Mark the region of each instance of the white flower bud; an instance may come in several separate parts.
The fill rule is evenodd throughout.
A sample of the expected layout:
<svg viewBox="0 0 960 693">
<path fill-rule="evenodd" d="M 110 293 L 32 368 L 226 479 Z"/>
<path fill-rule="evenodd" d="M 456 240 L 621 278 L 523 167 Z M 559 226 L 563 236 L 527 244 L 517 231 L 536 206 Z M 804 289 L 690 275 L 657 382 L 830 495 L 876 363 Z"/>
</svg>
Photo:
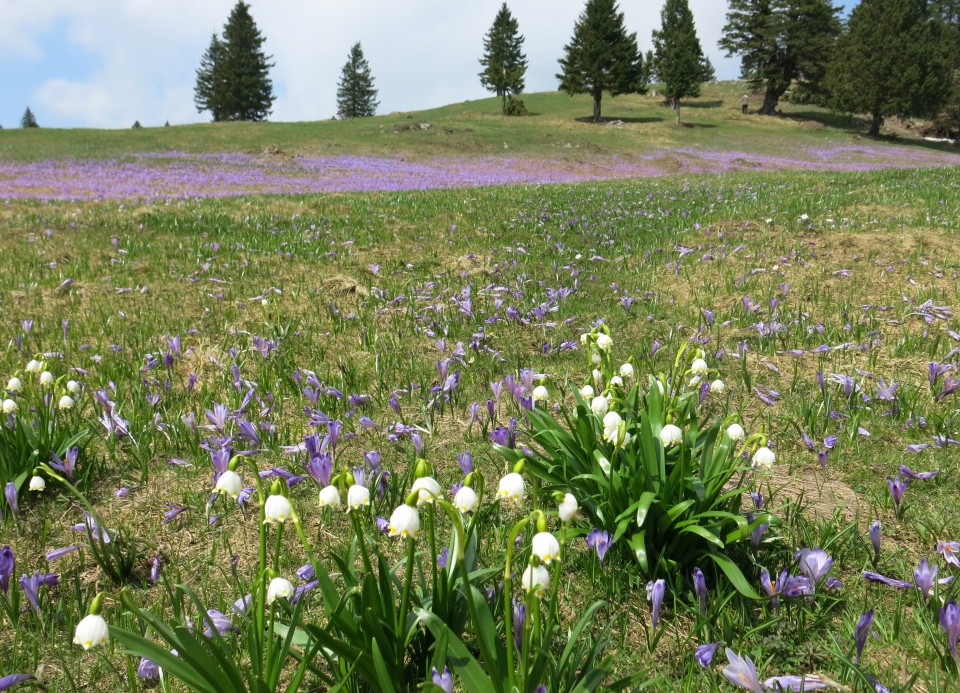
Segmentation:
<svg viewBox="0 0 960 693">
<path fill-rule="evenodd" d="M 28 372 L 40 373 L 43 369 L 44 364 L 39 361 L 34 359 L 29 361 L 25 369 Z"/>
<path fill-rule="evenodd" d="M 5 399 L 2 403 L 2 409 L 3 413 L 7 414 L 14 413 L 18 410 L 18 405 L 16 401 L 11 399 Z"/>
<path fill-rule="evenodd" d="M 562 522 L 570 522 L 579 509 L 578 503 L 574 495 L 570 493 L 565 493 L 564 498 L 558 505 L 558 516 Z"/>
<path fill-rule="evenodd" d="M 602 416 L 606 414 L 609 406 L 606 397 L 598 396 L 591 400 L 591 411 L 598 416 Z"/>
<path fill-rule="evenodd" d="M 20 379 L 16 377 L 11 377 L 8 381 L 6 388 L 7 391 L 15 393 L 18 393 L 22 391 L 22 383 Z"/>
<path fill-rule="evenodd" d="M 609 382 L 610 386 L 623 387 L 623 379 L 619 376 L 616 375 L 611 377 Z"/>
<path fill-rule="evenodd" d="M 604 333 L 601 333 L 597 335 L 596 343 L 598 348 L 604 351 L 608 350 L 612 347 L 613 343 L 612 338 L 608 335 Z"/>
<path fill-rule="evenodd" d="M 80 385 L 77 381 L 73 380 L 69 380 L 66 384 L 66 390 L 72 394 L 76 394 L 80 389 Z"/>
<path fill-rule="evenodd" d="M 628 362 L 621 365 L 619 369 L 620 376 L 624 379 L 628 379 L 633 378 L 635 374 L 633 365 Z"/>
<path fill-rule="evenodd" d="M 45 386 L 49 386 L 54 385 L 55 379 L 52 373 L 48 371 L 43 371 L 40 376 L 40 383 Z"/>
<path fill-rule="evenodd" d="M 289 599 L 295 592 L 293 585 L 290 581 L 279 577 L 275 577 L 269 582 L 266 598 L 266 603 L 271 604 L 279 598 Z"/>
<path fill-rule="evenodd" d="M 592 399 L 595 395 L 595 391 L 592 386 L 588 384 L 579 390 L 581 395 L 584 399 Z"/>
</svg>

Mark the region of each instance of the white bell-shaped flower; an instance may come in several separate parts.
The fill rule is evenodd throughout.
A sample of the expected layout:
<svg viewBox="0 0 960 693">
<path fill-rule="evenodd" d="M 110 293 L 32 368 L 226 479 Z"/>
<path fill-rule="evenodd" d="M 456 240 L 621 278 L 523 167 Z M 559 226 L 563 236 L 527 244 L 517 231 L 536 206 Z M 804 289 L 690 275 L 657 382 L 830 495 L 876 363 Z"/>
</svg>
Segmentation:
<svg viewBox="0 0 960 693">
<path fill-rule="evenodd" d="M 549 565 L 554 561 L 559 561 L 560 547 L 558 540 L 549 532 L 539 532 L 532 538 L 532 553 L 540 559 L 544 564 Z"/>
<path fill-rule="evenodd" d="M 621 365 L 619 369 L 619 373 L 622 378 L 626 380 L 634 377 L 635 373 L 633 365 L 628 362 Z"/>
<path fill-rule="evenodd" d="M 523 476 L 515 472 L 511 472 L 500 479 L 498 486 L 498 498 L 508 503 L 516 505 L 520 505 L 523 501 L 525 497 L 525 486 Z"/>
<path fill-rule="evenodd" d="M 593 387 L 588 384 L 581 388 L 580 391 L 581 396 L 585 399 L 591 399 L 595 396 L 595 392 Z"/>
<path fill-rule="evenodd" d="M 598 396 L 591 399 L 591 411 L 598 416 L 603 416 L 607 413 L 609 405 L 606 397 Z"/>
<path fill-rule="evenodd" d="M 320 490 L 319 495 L 319 503 L 320 507 L 338 507 L 341 502 L 341 495 L 337 486 L 333 485 L 329 485 Z"/>
<path fill-rule="evenodd" d="M 360 509 L 370 504 L 370 492 L 368 488 L 358 484 L 354 484 L 349 487 L 347 495 L 347 501 L 348 511 Z"/>
<path fill-rule="evenodd" d="M 720 379 L 716 379 L 711 383 L 710 387 L 710 391 L 714 393 L 721 394 L 726 391 L 726 386 L 724 382 Z"/>
<path fill-rule="evenodd" d="M 271 604 L 279 598 L 289 599 L 295 592 L 293 585 L 289 580 L 279 577 L 275 577 L 269 582 L 266 598 L 266 603 Z"/>
<path fill-rule="evenodd" d="M 399 536 L 407 538 L 417 538 L 420 532 L 420 521 L 417 509 L 406 504 L 402 504 L 395 509 L 391 515 L 388 524 L 388 533 L 390 537 Z"/>
<path fill-rule="evenodd" d="M 55 379 L 52 373 L 48 371 L 43 371 L 40 376 L 40 383 L 45 386 L 49 386 L 54 385 Z"/>
<path fill-rule="evenodd" d="M 753 466 L 761 469 L 768 470 L 773 467 L 775 460 L 775 454 L 767 447 L 765 446 L 758 449 L 754 454 L 752 460 Z"/>
<path fill-rule="evenodd" d="M 564 494 L 564 499 L 558 504 L 558 516 L 562 522 L 570 522 L 580 507 L 574 495 L 568 492 Z"/>
<path fill-rule="evenodd" d="M 521 584 L 524 590 L 528 593 L 532 593 L 538 598 L 542 598 L 549 583 L 549 572 L 544 566 L 540 565 L 536 566 L 528 565 L 524 571 L 521 578 Z"/>
<path fill-rule="evenodd" d="M 622 419 L 618 413 L 614 412 L 608 412 L 603 419 L 603 438 L 607 441 L 615 445 L 622 441 L 620 429 L 621 429 Z"/>
<path fill-rule="evenodd" d="M 264 506 L 264 512 L 265 522 L 270 523 L 283 523 L 292 517 L 293 511 L 290 501 L 284 496 L 279 494 L 269 495 Z"/>
<path fill-rule="evenodd" d="M 613 343 L 613 339 L 608 335 L 604 333 L 597 334 L 596 343 L 598 348 L 603 351 L 607 351 L 612 347 Z"/>
<path fill-rule="evenodd" d="M 533 389 L 532 393 L 532 397 L 535 402 L 542 402 L 548 400 L 548 391 L 546 387 L 541 384 Z"/>
<path fill-rule="evenodd" d="M 18 393 L 22 391 L 22 382 L 18 377 L 13 377 L 8 380 L 6 388 L 7 391 L 15 393 Z"/>
<path fill-rule="evenodd" d="M 58 404 L 58 409 L 71 409 L 75 407 L 75 402 L 72 397 L 68 395 L 64 395 L 59 398 Z"/>
<path fill-rule="evenodd" d="M 732 423 L 727 428 L 726 432 L 731 441 L 738 442 L 745 439 L 745 432 L 742 426 L 737 423 Z"/>
<path fill-rule="evenodd" d="M 104 618 L 97 614 L 88 614 L 76 626 L 73 643 L 81 645 L 85 651 L 91 649 L 90 648 L 105 644 L 109 641 L 109 633 L 107 624 Z"/>
<path fill-rule="evenodd" d="M 219 493 L 225 493 L 229 495 L 233 498 L 237 498 L 243 487 L 242 477 L 234 471 L 229 469 L 222 473 L 218 479 L 214 490 Z"/>
<path fill-rule="evenodd" d="M 698 376 L 705 376 L 708 372 L 708 366 L 705 360 L 700 358 L 694 360 L 690 367 L 690 371 L 693 375 Z"/>
<path fill-rule="evenodd" d="M 433 478 L 425 475 L 414 480 L 411 490 L 418 493 L 418 498 L 417 502 L 418 506 L 424 503 L 433 503 L 435 500 L 443 498 L 442 486 Z"/>
<path fill-rule="evenodd" d="M 665 424 L 661 430 L 659 436 L 664 447 L 668 448 L 681 443 L 683 439 L 683 432 L 679 427 L 673 424 Z"/>
<path fill-rule="evenodd" d="M 479 504 L 479 499 L 474 489 L 468 486 L 463 486 L 456 494 L 453 501 L 454 506 L 462 513 L 466 513 L 475 511 Z"/>
<path fill-rule="evenodd" d="M 44 478 L 38 475 L 35 475 L 31 477 L 28 487 L 30 491 L 41 492 L 45 490 L 46 486 Z"/>
<path fill-rule="evenodd" d="M 4 414 L 15 413 L 18 409 L 18 405 L 16 401 L 12 399 L 4 399 L 2 403 L 2 410 Z"/>
</svg>

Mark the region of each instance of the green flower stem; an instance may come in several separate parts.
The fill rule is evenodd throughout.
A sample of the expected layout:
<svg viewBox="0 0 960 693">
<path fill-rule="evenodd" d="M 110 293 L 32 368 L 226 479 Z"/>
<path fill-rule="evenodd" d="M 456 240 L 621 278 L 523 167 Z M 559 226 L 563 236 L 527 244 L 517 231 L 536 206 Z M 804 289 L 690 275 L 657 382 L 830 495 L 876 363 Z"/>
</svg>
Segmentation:
<svg viewBox="0 0 960 693">
<path fill-rule="evenodd" d="M 431 554 L 430 559 L 432 581 L 433 601 L 434 606 L 438 603 L 438 599 L 440 587 L 438 583 L 438 570 L 437 559 L 438 555 L 436 546 L 435 531 L 435 513 L 433 503 L 428 503 L 428 534 Z"/>
<path fill-rule="evenodd" d="M 519 521 L 511 530 L 506 549 L 505 564 L 503 580 L 504 616 L 505 629 L 508 624 L 512 624 L 512 605 L 511 601 L 512 591 L 512 555 L 516 539 L 530 521 L 529 516 Z M 510 687 L 512 691 L 516 686 L 516 677 L 513 647 L 509 646 L 505 649 L 507 653 L 507 665 Z"/>
<path fill-rule="evenodd" d="M 367 550 L 364 532 L 360 523 L 360 519 L 356 511 L 352 510 L 347 512 L 350 514 L 355 533 L 358 541 L 358 545 L 365 570 L 370 574 L 374 573 L 372 566 Z"/>
<path fill-rule="evenodd" d="M 397 653 L 396 661 L 403 662 L 403 652 L 404 648 L 403 633 L 406 623 L 406 618 L 408 610 L 413 579 L 415 552 L 416 554 L 415 540 L 412 536 L 407 538 L 408 545 L 407 550 L 405 576 L 401 599 L 400 609 L 397 616 L 397 622 L 395 626 Z"/>
</svg>

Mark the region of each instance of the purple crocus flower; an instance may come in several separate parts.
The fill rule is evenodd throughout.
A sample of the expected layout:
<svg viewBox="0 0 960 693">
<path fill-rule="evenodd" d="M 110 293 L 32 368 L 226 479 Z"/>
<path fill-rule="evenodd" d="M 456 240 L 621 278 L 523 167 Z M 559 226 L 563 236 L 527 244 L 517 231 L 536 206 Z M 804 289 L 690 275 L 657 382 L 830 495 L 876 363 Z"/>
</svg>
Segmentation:
<svg viewBox="0 0 960 693">
<path fill-rule="evenodd" d="M 940 471 L 920 472 L 916 472 L 906 465 L 900 465 L 898 468 L 899 473 L 905 477 L 916 480 L 927 480 L 940 474 Z"/>
<path fill-rule="evenodd" d="M 930 566 L 925 558 L 922 558 L 919 565 L 914 571 L 914 575 L 916 586 L 920 591 L 925 601 L 929 596 L 929 594 L 936 580 L 938 570 L 937 566 Z"/>
<path fill-rule="evenodd" d="M 862 654 L 867 638 L 871 632 L 871 628 L 874 614 L 874 610 L 870 609 L 862 614 L 857 623 L 855 628 L 856 662 L 860 666 Z"/>
<path fill-rule="evenodd" d="M 155 555 L 151 562 L 151 566 L 149 576 L 149 580 L 150 584 L 156 583 L 160 576 L 161 568 L 161 560 L 159 555 Z"/>
<path fill-rule="evenodd" d="M 413 432 L 410 437 L 414 447 L 415 452 L 418 457 L 422 457 L 423 451 L 423 441 L 421 435 L 417 432 Z"/>
<path fill-rule="evenodd" d="M 518 652 L 522 652 L 522 639 L 526 618 L 526 607 L 525 603 L 514 599 L 512 602 L 512 615 L 513 637 L 515 646 Z"/>
<path fill-rule="evenodd" d="M 441 674 L 434 666 L 432 670 L 432 681 L 434 685 L 442 689 L 446 693 L 453 693 L 453 677 L 447 666 L 445 666 L 443 671 Z"/>
<path fill-rule="evenodd" d="M 722 670 L 724 677 L 733 684 L 739 687 L 750 691 L 753 693 L 762 693 L 763 689 L 758 677 L 754 663 L 749 657 L 739 657 L 731 648 L 726 648 L 725 653 L 729 664 Z"/>
<path fill-rule="evenodd" d="M 611 537 L 607 531 L 595 528 L 586 536 L 586 542 L 589 547 L 594 549 L 599 560 L 602 563 L 611 543 Z"/>
<path fill-rule="evenodd" d="M 7 503 L 14 517 L 19 516 L 19 511 L 17 495 L 17 490 L 13 482 L 9 482 L 5 485 L 4 492 Z"/>
<path fill-rule="evenodd" d="M 472 455 L 469 451 L 465 451 L 456 455 L 456 457 L 459 466 L 462 472 L 465 476 L 474 471 L 474 465 Z"/>
<path fill-rule="evenodd" d="M 160 525 L 166 525 L 179 515 L 187 510 L 187 508 L 174 503 L 165 503 L 167 510 L 164 514 L 164 518 Z"/>
<path fill-rule="evenodd" d="M 908 582 L 886 577 L 877 573 L 869 571 L 863 571 L 862 575 L 865 579 L 899 589 L 905 589 L 914 588 L 913 584 Z"/>
<path fill-rule="evenodd" d="M 941 554 L 946 562 L 956 567 L 960 567 L 960 557 L 957 555 L 960 554 L 960 542 L 952 541 L 946 541 L 937 543 L 936 551 Z"/>
<path fill-rule="evenodd" d="M 159 678 L 160 672 L 159 668 L 152 660 L 142 657 L 136 671 L 136 676 L 141 679 L 146 680 L 151 680 Z"/>
<path fill-rule="evenodd" d="M 869 527 L 869 537 L 874 550 L 874 560 L 878 560 L 881 546 L 881 533 L 882 525 L 879 520 L 874 520 Z"/>
<path fill-rule="evenodd" d="M 829 455 L 829 450 L 825 449 L 818 451 L 818 460 L 819 466 L 822 470 L 827 468 Z"/>
<path fill-rule="evenodd" d="M 15 556 L 10 546 L 4 546 L 0 551 L 0 589 L 4 594 L 8 594 L 10 580 L 15 568 Z"/>
<path fill-rule="evenodd" d="M 693 581 L 695 594 L 699 600 L 700 610 L 701 616 L 706 616 L 707 606 L 706 602 L 707 592 L 707 587 L 705 577 L 699 567 L 695 567 L 693 571 Z"/>
<path fill-rule="evenodd" d="M 5 691 L 21 683 L 32 680 L 36 680 L 34 676 L 27 674 L 10 674 L 0 678 L 0 691 Z"/>
<path fill-rule="evenodd" d="M 798 562 L 799 570 L 814 583 L 819 582 L 832 567 L 833 560 L 826 552 L 819 548 L 811 549 L 803 549 L 798 554 Z"/>
<path fill-rule="evenodd" d="M 654 630 L 658 627 L 660 616 L 660 612 L 665 594 L 665 580 L 660 579 L 648 583 L 646 587 L 647 593 L 647 599 L 651 602 L 652 626 Z"/>
<path fill-rule="evenodd" d="M 65 555 L 82 548 L 81 544 L 69 546 L 60 548 L 49 551 L 45 556 L 45 560 L 50 563 L 60 558 Z"/>
<path fill-rule="evenodd" d="M 60 583 L 58 574 L 42 574 L 36 571 L 33 576 L 22 575 L 19 581 L 21 587 L 28 601 L 38 616 L 40 615 L 39 596 L 39 590 L 40 586 L 54 586 Z"/>
<path fill-rule="evenodd" d="M 902 480 L 899 474 L 894 478 L 888 476 L 888 487 L 895 505 L 895 511 L 898 515 L 899 513 L 900 504 L 904 493 L 908 485 L 907 480 Z"/>
<path fill-rule="evenodd" d="M 695 652 L 695 659 L 700 666 L 707 669 L 711 664 L 715 653 L 722 643 L 720 642 L 716 642 L 698 646 Z"/>
<path fill-rule="evenodd" d="M 951 653 L 955 661 L 960 661 L 960 657 L 958 657 L 957 645 L 958 637 L 960 637 L 960 607 L 954 599 L 939 610 L 939 618 L 941 627 L 947 635 L 948 643 Z"/>
</svg>

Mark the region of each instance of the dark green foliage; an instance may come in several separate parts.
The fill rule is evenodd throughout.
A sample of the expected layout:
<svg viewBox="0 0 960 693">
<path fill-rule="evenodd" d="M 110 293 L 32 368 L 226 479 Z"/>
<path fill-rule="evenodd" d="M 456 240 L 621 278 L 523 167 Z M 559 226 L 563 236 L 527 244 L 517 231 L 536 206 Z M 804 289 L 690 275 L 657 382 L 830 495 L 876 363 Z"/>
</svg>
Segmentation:
<svg viewBox="0 0 960 693">
<path fill-rule="evenodd" d="M 661 29 L 653 31 L 654 54 L 651 67 L 657 78 L 663 85 L 663 91 L 667 97 L 676 100 L 677 123 L 680 119 L 679 101 L 684 98 L 696 97 L 700 95 L 701 84 L 714 79 L 715 73 L 712 65 L 704 53 L 696 33 L 693 15 L 686 0 L 666 0 L 661 12 Z"/>
<path fill-rule="evenodd" d="M 341 78 L 338 83 L 337 98 L 338 110 L 336 115 L 340 118 L 352 118 L 373 116 L 379 103 L 376 99 L 378 92 L 374 86 L 374 82 L 369 65 L 358 42 L 352 46 L 348 59 L 342 70 Z"/>
<path fill-rule="evenodd" d="M 884 118 L 893 115 L 904 117 L 934 115 L 949 95 L 951 61 L 943 37 L 943 24 L 932 17 L 926 0 L 863 0 L 852 12 L 846 31 L 839 40 L 830 68 L 827 83 L 832 95 L 832 104 L 839 110 L 870 113 L 871 119 L 869 135 L 878 136 Z"/>
<path fill-rule="evenodd" d="M 585 8 L 578 18 L 571 42 L 564 47 L 565 56 L 559 60 L 562 71 L 556 76 L 560 81 L 559 88 L 571 95 L 585 93 L 593 96 L 593 123 L 601 120 L 601 101 L 604 90 L 613 97 L 627 93 L 646 93 L 649 69 L 644 62 L 637 46 L 636 33 L 627 33 L 624 23 L 624 14 L 618 10 L 615 0 L 587 0 Z"/>
<path fill-rule="evenodd" d="M 28 105 L 21 119 L 21 128 L 35 128 L 39 127 L 35 117 Z"/>
<path fill-rule="evenodd" d="M 516 98 L 510 96 L 507 101 L 507 105 L 504 111 L 504 115 L 511 116 L 527 116 L 529 113 L 522 99 Z"/>
<path fill-rule="evenodd" d="M 936 135 L 944 136 L 957 137 L 960 132 L 960 0 L 932 0 L 931 7 L 934 15 L 943 21 L 943 40 L 951 58 L 951 67 L 950 92 L 944 108 L 935 120 Z"/>
<path fill-rule="evenodd" d="M 249 6 L 241 0 L 233 9 L 225 25 L 222 38 L 213 35 L 210 45 L 202 57 L 195 87 L 195 101 L 198 111 L 210 111 L 214 121 L 263 121 L 270 114 L 274 96 L 268 70 L 273 66 L 270 56 L 265 55 L 262 48 L 264 39 L 249 12 Z"/>
<path fill-rule="evenodd" d="M 132 129 L 141 129 L 142 127 L 141 122 L 140 124 L 139 120 L 135 120 L 134 124 L 132 125 Z"/>
<path fill-rule="evenodd" d="M 494 22 L 484 39 L 484 56 L 479 60 L 484 69 L 479 75 L 482 84 L 487 90 L 495 93 L 502 98 L 502 111 L 504 115 L 519 115 L 515 113 L 507 113 L 509 95 L 522 93 L 524 86 L 524 78 L 527 67 L 527 59 L 522 50 L 524 38 L 519 32 L 519 25 L 504 2 L 495 18 Z"/>
<path fill-rule="evenodd" d="M 754 91 L 764 91 L 764 101 L 758 113 L 771 115 L 775 113 L 779 100 L 795 81 L 807 92 L 819 92 L 831 52 L 841 28 L 837 14 L 839 10 L 828 0 L 730 0 L 727 21 L 719 45 L 729 55 L 739 55 L 741 59 L 741 73 Z"/>
</svg>

